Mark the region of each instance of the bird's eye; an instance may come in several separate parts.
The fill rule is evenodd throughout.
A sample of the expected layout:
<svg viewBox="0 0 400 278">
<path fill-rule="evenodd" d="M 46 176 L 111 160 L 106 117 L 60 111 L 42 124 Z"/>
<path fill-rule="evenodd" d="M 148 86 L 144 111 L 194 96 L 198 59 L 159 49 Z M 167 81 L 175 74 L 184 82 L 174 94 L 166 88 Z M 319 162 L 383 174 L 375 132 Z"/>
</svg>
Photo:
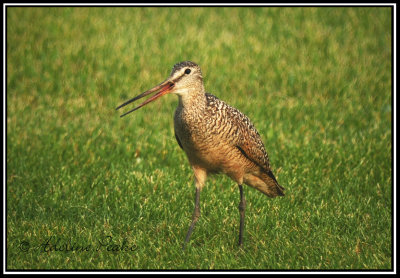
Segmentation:
<svg viewBox="0 0 400 278">
<path fill-rule="evenodd" d="M 191 70 L 189 68 L 185 70 L 185 74 L 190 74 L 191 72 Z"/>
</svg>

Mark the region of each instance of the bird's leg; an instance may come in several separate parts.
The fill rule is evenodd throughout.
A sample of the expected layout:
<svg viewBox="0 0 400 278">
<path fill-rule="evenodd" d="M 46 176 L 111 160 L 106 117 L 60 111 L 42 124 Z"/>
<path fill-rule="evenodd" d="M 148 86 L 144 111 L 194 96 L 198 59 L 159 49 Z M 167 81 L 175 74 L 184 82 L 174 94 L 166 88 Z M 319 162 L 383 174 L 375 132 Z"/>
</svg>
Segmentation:
<svg viewBox="0 0 400 278">
<path fill-rule="evenodd" d="M 195 206 L 194 211 L 192 217 L 192 221 L 186 236 L 185 241 L 182 248 L 185 249 L 186 245 L 188 242 L 190 238 L 193 231 L 194 227 L 200 216 L 200 188 L 196 186 Z"/>
<path fill-rule="evenodd" d="M 243 237 L 244 227 L 245 213 L 246 203 L 243 191 L 243 186 L 239 184 L 240 196 L 239 210 L 240 216 L 240 221 L 239 240 L 239 246 L 242 247 L 243 245 Z"/>
</svg>

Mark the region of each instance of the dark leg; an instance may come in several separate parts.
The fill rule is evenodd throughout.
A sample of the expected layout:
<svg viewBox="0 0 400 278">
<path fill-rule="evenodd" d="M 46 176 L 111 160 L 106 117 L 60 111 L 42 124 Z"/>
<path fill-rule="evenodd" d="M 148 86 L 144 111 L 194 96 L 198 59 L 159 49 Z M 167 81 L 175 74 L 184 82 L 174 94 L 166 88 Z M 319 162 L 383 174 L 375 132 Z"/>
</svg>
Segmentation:
<svg viewBox="0 0 400 278">
<path fill-rule="evenodd" d="M 244 227 L 245 213 L 246 203 L 245 198 L 243 193 L 243 189 L 242 185 L 239 185 L 240 195 L 239 211 L 240 213 L 240 222 L 239 241 L 239 246 L 242 247 L 243 245 L 243 237 Z"/>
<path fill-rule="evenodd" d="M 196 188 L 195 205 L 194 211 L 192 217 L 192 221 L 186 236 L 186 238 L 182 248 L 184 250 L 190 238 L 193 231 L 194 227 L 200 216 L 200 204 L 199 206 L 200 200 L 200 190 L 197 186 Z"/>
</svg>

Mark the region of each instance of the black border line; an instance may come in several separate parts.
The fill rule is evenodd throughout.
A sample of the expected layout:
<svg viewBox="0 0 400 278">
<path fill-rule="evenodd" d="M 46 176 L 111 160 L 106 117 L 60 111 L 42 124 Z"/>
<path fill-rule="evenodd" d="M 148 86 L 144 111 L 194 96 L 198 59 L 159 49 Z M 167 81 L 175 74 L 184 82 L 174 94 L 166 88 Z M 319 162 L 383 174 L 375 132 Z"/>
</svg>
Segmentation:
<svg viewBox="0 0 400 278">
<path fill-rule="evenodd" d="M 39 7 L 78 7 L 122 7 L 135 7 L 139 8 L 152 7 L 158 8 L 169 7 L 189 8 L 204 7 L 214 7 L 212 8 L 225 7 L 237 8 L 244 7 L 279 7 L 283 8 L 288 7 L 307 7 L 311 8 L 318 7 L 374 7 L 378 8 L 383 7 L 390 7 L 392 20 L 391 29 L 391 46 L 392 52 L 391 63 L 391 82 L 392 88 L 391 92 L 392 98 L 391 109 L 391 133 L 392 147 L 391 151 L 392 157 L 392 163 L 391 161 L 392 171 L 391 175 L 392 181 L 392 223 L 391 230 L 392 236 L 391 265 L 391 269 L 292 269 L 268 269 L 264 270 L 254 269 L 214 269 L 210 270 L 202 269 L 135 269 L 131 270 L 119 269 L 57 269 L 53 270 L 47 269 L 9 269 L 7 265 L 7 244 L 3 248 L 5 251 L 5 259 L 6 264 L 3 268 L 3 274 L 7 272 L 10 274 L 19 272 L 20 273 L 47 274 L 65 272 L 69 274 L 86 272 L 90 274 L 95 274 L 94 272 L 101 274 L 114 273 L 118 272 L 125 273 L 134 273 L 138 274 L 138 272 L 146 274 L 167 272 L 167 274 L 175 273 L 176 274 L 185 274 L 193 272 L 199 272 L 202 274 L 208 273 L 231 274 L 237 273 L 251 272 L 251 274 L 274 273 L 288 273 L 295 272 L 315 274 L 332 274 L 335 272 L 354 273 L 387 272 L 394 272 L 394 213 L 394 148 L 394 77 L 394 34 L 394 14 L 395 8 L 397 13 L 397 3 L 382 3 L 382 5 L 376 3 L 355 5 L 351 4 L 347 5 L 343 2 L 339 2 L 340 4 L 331 3 L 323 4 L 303 3 L 298 5 L 294 4 L 284 5 L 280 5 L 264 3 L 253 3 L 233 5 L 207 5 L 196 3 L 189 5 L 177 5 L 177 3 L 169 3 L 155 2 L 161 5 L 137 5 L 142 3 L 126 4 L 122 5 L 109 3 L 104 5 L 96 5 L 96 2 L 92 5 L 85 3 L 81 4 L 77 3 L 68 4 L 54 5 L 56 3 L 40 4 L 25 3 L 23 2 L 13 4 L 3 3 L 3 11 L 7 16 L 7 8 L 12 7 L 26 8 Z M 3 42 L 3 50 L 5 53 L 5 83 L 7 80 L 7 45 L 5 40 L 5 48 Z M 7 219 L 5 222 L 5 241 L 7 242 Z M 7 41 L 7 21 L 5 18 L 5 37 Z M 5 207 L 7 212 L 7 198 L 5 198 Z M 5 121 L 5 130 L 7 130 L 7 121 Z M 7 146 L 7 137 L 5 137 L 5 145 Z M 7 86 L 6 85 L 6 91 L 2 93 L 7 94 Z M 5 103 L 6 110 L 7 112 L 7 103 Z M 8 177 L 4 177 L 6 182 Z M 4 101 L 7 102 L 6 96 Z M 9 214 L 5 214 L 6 218 Z M 7 148 L 6 149 L 5 157 L 7 152 Z M 4 165 L 5 169 L 8 167 Z"/>
</svg>

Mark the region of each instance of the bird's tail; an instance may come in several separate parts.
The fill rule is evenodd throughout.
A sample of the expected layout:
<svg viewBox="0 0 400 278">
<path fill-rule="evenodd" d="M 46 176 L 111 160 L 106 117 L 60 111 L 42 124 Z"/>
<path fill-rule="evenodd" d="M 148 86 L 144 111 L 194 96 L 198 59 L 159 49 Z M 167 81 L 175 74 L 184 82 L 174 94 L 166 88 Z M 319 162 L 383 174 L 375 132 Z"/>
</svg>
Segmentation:
<svg viewBox="0 0 400 278">
<path fill-rule="evenodd" d="M 256 175 L 246 175 L 244 178 L 244 182 L 248 185 L 255 188 L 269 197 L 273 198 L 279 196 L 283 196 L 285 195 L 283 191 L 284 189 L 277 181 L 275 177 L 271 171 L 262 171 L 259 175 L 255 176 Z"/>
</svg>

